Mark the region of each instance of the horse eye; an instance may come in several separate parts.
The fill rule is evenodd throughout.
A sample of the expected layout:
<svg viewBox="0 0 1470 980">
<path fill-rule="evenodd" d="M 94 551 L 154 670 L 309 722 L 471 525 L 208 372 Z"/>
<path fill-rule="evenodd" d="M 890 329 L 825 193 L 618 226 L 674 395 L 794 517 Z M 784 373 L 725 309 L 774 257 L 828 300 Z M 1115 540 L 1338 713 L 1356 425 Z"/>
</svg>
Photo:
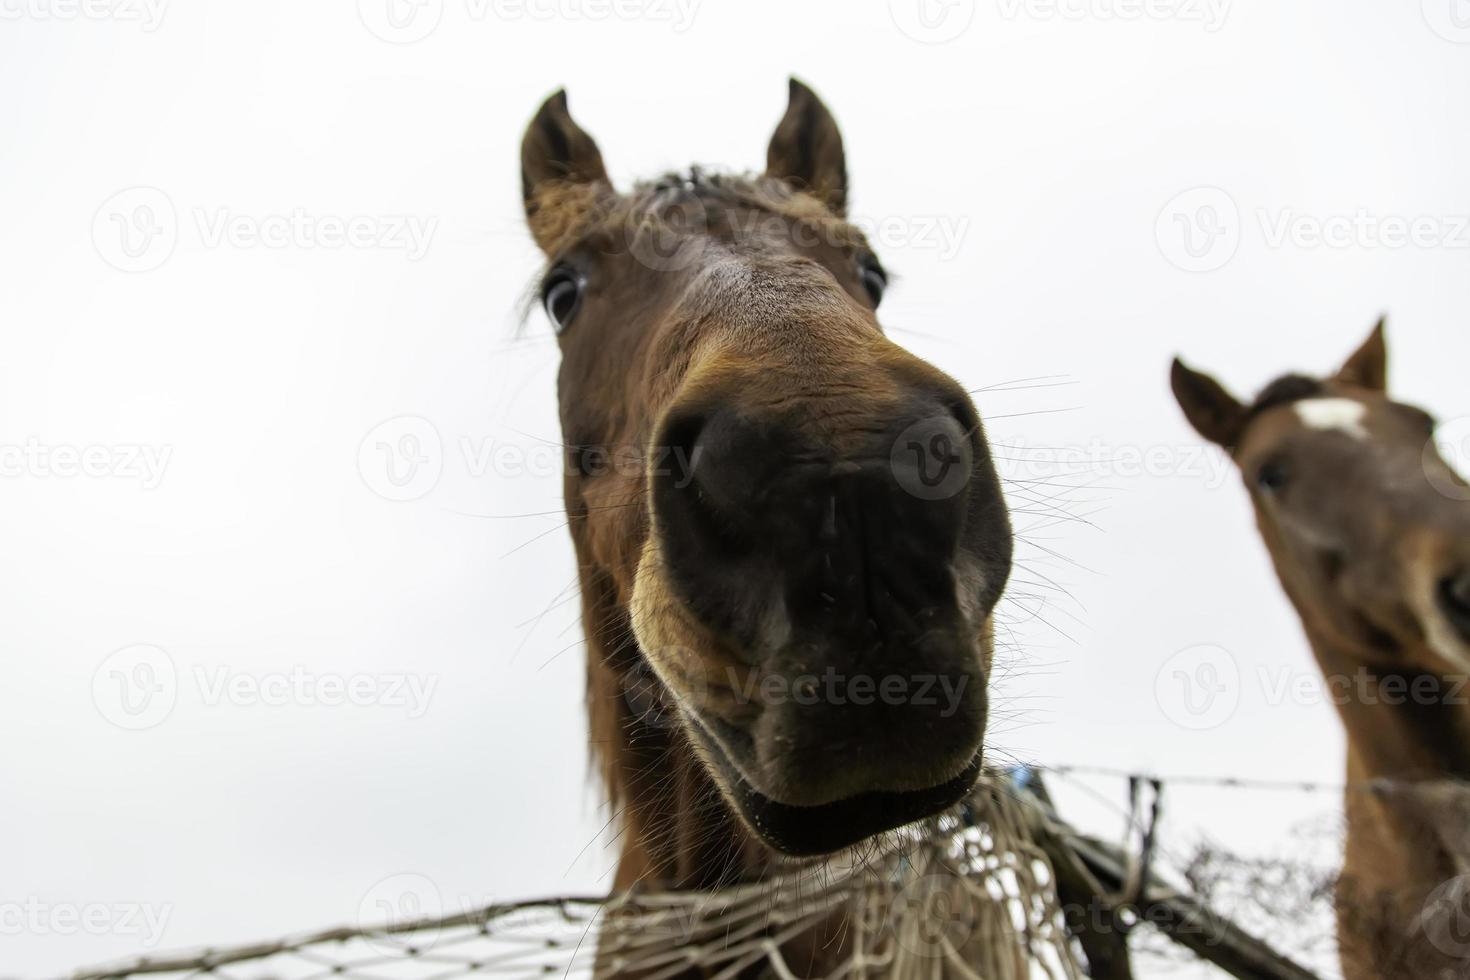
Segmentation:
<svg viewBox="0 0 1470 980">
<path fill-rule="evenodd" d="M 1257 472 L 1256 479 L 1257 486 L 1265 493 L 1278 493 L 1289 483 L 1289 473 L 1285 464 L 1279 460 L 1272 460 L 1263 464 Z"/>
<path fill-rule="evenodd" d="M 542 285 L 542 304 L 558 335 L 565 331 L 580 307 L 585 280 L 571 269 L 558 267 L 549 273 Z"/>
<path fill-rule="evenodd" d="M 881 303 L 888 284 L 887 275 L 874 259 L 870 258 L 863 262 L 860 268 L 862 282 L 875 308 Z"/>
</svg>

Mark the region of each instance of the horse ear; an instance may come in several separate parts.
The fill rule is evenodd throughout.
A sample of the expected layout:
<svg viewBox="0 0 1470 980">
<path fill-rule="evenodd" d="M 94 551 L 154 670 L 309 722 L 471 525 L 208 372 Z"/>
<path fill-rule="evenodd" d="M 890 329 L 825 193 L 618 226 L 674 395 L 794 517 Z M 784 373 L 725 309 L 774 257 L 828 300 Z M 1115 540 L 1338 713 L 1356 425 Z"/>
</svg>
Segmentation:
<svg viewBox="0 0 1470 980">
<path fill-rule="evenodd" d="M 1247 414 L 1247 408 L 1211 376 L 1191 369 L 1176 357 L 1171 369 L 1171 385 L 1176 399 L 1189 422 L 1201 436 L 1227 449 L 1234 449 L 1243 429 Z"/>
<path fill-rule="evenodd" d="M 544 102 L 527 128 L 521 145 L 521 168 L 524 205 L 528 224 L 538 244 L 549 253 L 569 217 L 565 212 L 573 200 L 588 201 L 588 190 L 597 197 L 612 188 L 599 150 L 595 142 L 570 116 L 566 92 L 562 88 Z M 567 195 L 567 190 L 582 190 L 581 194 Z"/>
<path fill-rule="evenodd" d="M 1387 389 L 1387 352 L 1385 334 L 1386 317 L 1379 320 L 1367 339 L 1346 362 L 1337 374 L 1335 380 L 1370 390 L 1382 392 Z"/>
<path fill-rule="evenodd" d="M 839 129 L 831 113 L 810 88 L 794 77 L 789 80 L 789 105 L 769 144 L 767 156 L 767 175 L 784 180 L 822 200 L 835 214 L 843 215 L 846 209 L 847 181 L 844 150 Z"/>
</svg>

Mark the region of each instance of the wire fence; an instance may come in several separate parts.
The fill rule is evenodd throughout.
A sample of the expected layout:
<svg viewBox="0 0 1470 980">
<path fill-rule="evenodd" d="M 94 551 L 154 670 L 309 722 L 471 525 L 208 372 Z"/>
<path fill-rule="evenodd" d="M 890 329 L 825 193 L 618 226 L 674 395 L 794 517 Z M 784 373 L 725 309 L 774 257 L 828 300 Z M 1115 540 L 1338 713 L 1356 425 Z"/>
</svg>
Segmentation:
<svg viewBox="0 0 1470 980">
<path fill-rule="evenodd" d="M 615 976 L 654 980 L 767 976 L 779 978 L 932 978 L 1081 980 L 1094 956 L 1122 955 L 1150 965 L 1148 975 L 1181 976 L 1185 964 L 1211 963 L 1226 975 L 1302 979 L 1338 977 L 1336 931 L 1342 823 L 1340 813 L 1289 830 L 1264 853 L 1241 853 L 1207 839 L 1166 847 L 1158 831 L 1168 786 L 1213 786 L 1237 792 L 1372 793 L 1455 801 L 1448 815 L 1470 826 L 1470 788 L 1460 784 L 1377 781 L 1355 785 L 1198 776 L 1164 777 L 1104 767 L 1054 766 L 987 774 L 961 807 L 889 837 L 880 848 L 838 861 L 785 865 L 760 881 L 711 891 L 547 898 L 498 904 L 452 915 L 325 930 L 267 942 L 140 957 L 74 972 L 66 980 L 328 980 L 453 980 L 473 976 Z M 1104 841 L 1077 831 L 1058 816 L 1043 778 L 1059 782 L 1099 776 L 1128 787 L 1120 799 L 1130 833 L 1122 841 Z"/>
<path fill-rule="evenodd" d="M 211 978 L 215 980 L 450 980 L 473 976 L 615 976 L 657 980 L 699 976 L 720 980 L 761 974 L 788 980 L 798 977 L 1005 980 L 1079 980 L 1084 974 L 1065 924 L 1050 859 L 1038 840 L 1038 808 L 1003 777 L 987 777 L 962 807 L 895 836 L 878 852 L 846 861 L 788 867 L 762 881 L 713 891 L 665 894 L 634 892 L 609 898 L 558 898 L 497 905 L 444 918 L 388 923 L 377 927 L 335 929 L 263 943 L 133 959 L 76 972 L 70 980 Z"/>
</svg>

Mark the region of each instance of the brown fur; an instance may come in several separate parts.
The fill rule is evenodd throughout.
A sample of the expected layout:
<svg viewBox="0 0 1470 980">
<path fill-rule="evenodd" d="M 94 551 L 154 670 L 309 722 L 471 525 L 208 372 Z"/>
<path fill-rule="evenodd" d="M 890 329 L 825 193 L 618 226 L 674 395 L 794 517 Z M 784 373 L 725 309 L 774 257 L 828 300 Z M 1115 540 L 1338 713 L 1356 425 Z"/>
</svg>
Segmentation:
<svg viewBox="0 0 1470 980">
<path fill-rule="evenodd" d="M 655 495 L 682 419 L 731 407 L 744 428 L 791 438 L 791 445 L 736 461 L 732 477 L 769 468 L 771 482 L 830 465 L 836 482 L 872 463 L 871 452 L 920 397 L 939 399 L 960 419 L 974 454 L 965 490 L 950 504 L 918 504 L 893 496 L 892 513 L 953 524 L 953 539 L 940 536 L 930 563 L 953 577 L 951 609 L 917 609 L 966 624 L 964 642 L 952 650 L 939 626 L 917 635 L 959 676 L 977 678 L 966 717 L 984 719 L 983 685 L 990 658 L 990 614 L 1009 570 L 1010 531 L 978 417 L 957 383 L 892 343 L 879 328 L 865 271 L 876 263 L 861 233 L 844 219 L 847 167 L 835 121 L 808 88 L 793 81 L 789 109 L 771 142 L 768 171 L 760 176 L 669 175 L 623 194 L 613 189 L 595 143 L 571 120 L 564 92 L 549 98 L 529 127 L 521 150 L 528 227 L 548 259 L 548 283 L 572 270 L 582 283 L 575 315 L 561 337 L 560 408 L 568 459 L 564 498 L 580 570 L 591 741 L 616 816 L 621 849 L 614 887 L 710 888 L 763 875 L 783 860 L 740 816 L 728 764 L 714 758 L 713 740 L 694 737 L 696 715 L 750 738 L 755 755 L 737 763 L 764 795 L 798 808 L 844 802 L 843 793 L 920 793 L 955 776 L 973 724 L 940 748 L 941 724 L 919 728 L 901 769 L 863 760 L 903 751 L 904 730 L 875 720 L 852 745 L 849 725 L 828 707 L 772 736 L 763 728 L 774 709 L 741 697 L 733 678 L 781 676 L 769 653 L 707 607 L 781 608 L 790 622 L 800 617 L 766 577 L 733 573 L 723 587 L 692 586 L 669 555 L 672 538 Z M 801 523 L 774 523 L 789 499 L 772 497 L 772 548 Z M 811 758 L 779 749 L 793 734 L 814 738 Z M 695 568 L 719 582 L 721 561 L 715 549 Z M 775 614 L 755 618 L 757 639 L 783 626 Z M 899 573 L 905 528 L 898 526 L 892 561 Z M 700 506 L 725 483 L 701 483 Z M 764 509 L 754 506 L 733 516 L 760 521 Z"/>
<path fill-rule="evenodd" d="M 1240 403 L 1214 380 L 1175 361 L 1174 394 L 1197 431 L 1230 450 L 1251 490 L 1259 528 L 1285 590 L 1296 607 L 1347 732 L 1346 850 L 1338 897 L 1339 941 L 1344 974 L 1350 980 L 1465 976 L 1470 962 L 1434 938 L 1438 908 L 1426 903 L 1437 888 L 1469 870 L 1464 780 L 1470 779 L 1470 690 L 1461 690 L 1470 664 L 1470 643 L 1447 621 L 1436 595 L 1441 582 L 1470 569 L 1470 505 L 1453 488 L 1466 486 L 1432 447 L 1432 422 L 1421 411 L 1388 400 L 1386 350 L 1381 323 L 1337 375 L 1322 380 L 1290 375 L 1269 385 L 1251 406 Z M 1358 422 L 1347 431 L 1309 427 L 1297 407 L 1315 399 L 1343 399 L 1361 406 Z"/>
</svg>

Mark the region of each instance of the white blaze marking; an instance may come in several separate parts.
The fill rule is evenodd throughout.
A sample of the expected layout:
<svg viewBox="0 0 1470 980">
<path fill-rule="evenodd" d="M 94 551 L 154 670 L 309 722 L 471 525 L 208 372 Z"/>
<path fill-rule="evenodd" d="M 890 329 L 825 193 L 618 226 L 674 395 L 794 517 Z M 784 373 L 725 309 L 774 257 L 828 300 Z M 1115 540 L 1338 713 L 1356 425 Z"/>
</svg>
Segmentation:
<svg viewBox="0 0 1470 980">
<path fill-rule="evenodd" d="M 1367 439 L 1368 433 L 1362 422 L 1368 408 L 1362 403 L 1348 398 L 1314 398 L 1297 401 L 1294 407 L 1303 424 L 1312 429 L 1341 431 L 1357 439 Z"/>
</svg>

